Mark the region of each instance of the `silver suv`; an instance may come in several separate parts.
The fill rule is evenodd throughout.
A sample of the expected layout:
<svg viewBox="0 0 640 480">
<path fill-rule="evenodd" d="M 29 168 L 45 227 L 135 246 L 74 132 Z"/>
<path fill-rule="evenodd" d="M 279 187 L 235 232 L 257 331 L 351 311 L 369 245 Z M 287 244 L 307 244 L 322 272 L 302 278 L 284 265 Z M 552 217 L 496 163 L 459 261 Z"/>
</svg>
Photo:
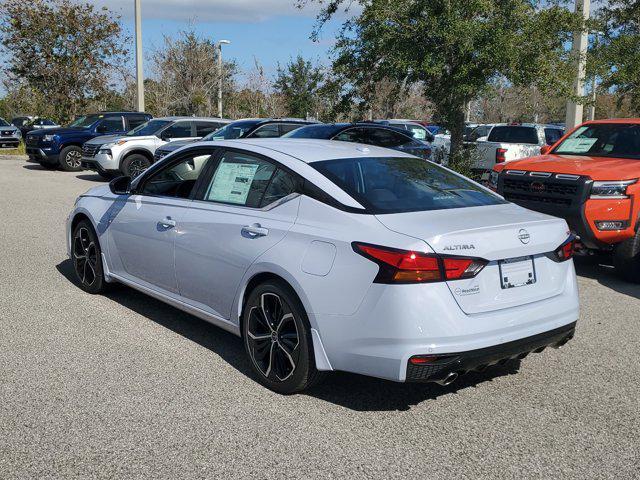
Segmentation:
<svg viewBox="0 0 640 480">
<path fill-rule="evenodd" d="M 215 118 L 179 117 L 162 117 L 153 119 L 122 135 L 97 137 L 84 143 L 82 149 L 82 168 L 89 170 L 94 170 L 104 177 L 109 178 L 122 174 L 129 176 L 133 178 L 149 167 L 154 161 L 154 153 L 157 148 L 170 142 L 182 140 L 197 140 L 231 122 L 231 120 Z"/>
</svg>

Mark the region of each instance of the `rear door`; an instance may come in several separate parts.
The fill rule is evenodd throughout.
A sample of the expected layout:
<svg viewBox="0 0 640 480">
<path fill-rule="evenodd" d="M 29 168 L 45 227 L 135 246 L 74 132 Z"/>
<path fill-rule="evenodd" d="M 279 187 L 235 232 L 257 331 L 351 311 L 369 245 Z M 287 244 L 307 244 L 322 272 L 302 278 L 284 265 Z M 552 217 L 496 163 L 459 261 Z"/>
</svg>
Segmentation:
<svg viewBox="0 0 640 480">
<path fill-rule="evenodd" d="M 175 261 L 179 292 L 186 301 L 226 319 L 230 318 L 232 304 L 242 279 L 249 266 L 264 252 L 282 240 L 293 225 L 296 218 L 300 199 L 298 195 L 298 177 L 270 159 L 253 153 L 229 148 L 210 169 L 193 205 L 185 218 L 176 241 Z"/>
</svg>

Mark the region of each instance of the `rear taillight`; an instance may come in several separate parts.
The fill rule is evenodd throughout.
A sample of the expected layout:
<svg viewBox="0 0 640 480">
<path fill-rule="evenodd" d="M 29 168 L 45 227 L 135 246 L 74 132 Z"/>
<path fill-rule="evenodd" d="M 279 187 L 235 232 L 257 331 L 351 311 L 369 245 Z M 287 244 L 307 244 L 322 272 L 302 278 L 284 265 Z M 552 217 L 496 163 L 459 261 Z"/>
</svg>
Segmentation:
<svg viewBox="0 0 640 480">
<path fill-rule="evenodd" d="M 576 237 L 572 235 L 571 237 L 570 237 L 554 251 L 547 254 L 547 257 L 551 259 L 556 262 L 563 262 L 572 258 L 573 256 L 576 244 Z"/>
<path fill-rule="evenodd" d="M 488 262 L 482 259 L 452 256 L 443 256 L 435 254 L 428 254 L 354 242 L 352 245 L 355 252 L 378 264 L 380 268 L 374 283 L 422 283 L 469 278 L 476 276 Z"/>
<path fill-rule="evenodd" d="M 496 163 L 504 163 L 506 160 L 506 154 L 508 150 L 509 149 L 501 148 L 497 148 L 496 151 L 496 158 L 495 156 Z"/>
</svg>

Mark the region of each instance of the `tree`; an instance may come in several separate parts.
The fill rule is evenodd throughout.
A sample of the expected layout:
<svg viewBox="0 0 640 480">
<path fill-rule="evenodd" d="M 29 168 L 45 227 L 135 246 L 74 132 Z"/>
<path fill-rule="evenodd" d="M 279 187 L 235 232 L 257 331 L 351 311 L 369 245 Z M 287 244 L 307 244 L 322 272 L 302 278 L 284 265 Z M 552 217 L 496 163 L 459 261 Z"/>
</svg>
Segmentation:
<svg viewBox="0 0 640 480">
<path fill-rule="evenodd" d="M 571 53 L 566 47 L 572 31 L 582 26 L 581 20 L 574 14 L 553 2 L 546 2 L 541 7 L 536 0 L 357 0 L 363 9 L 361 14 L 345 23 L 336 44 L 334 70 L 345 78 L 361 98 L 370 99 L 375 83 L 383 79 L 411 83 L 420 82 L 425 96 L 433 105 L 435 116 L 452 132 L 452 157 L 461 151 L 464 128 L 465 106 L 489 89 L 493 80 L 502 76 L 515 86 L 534 86 L 541 92 L 570 93 L 572 82 L 570 65 Z M 335 13 L 346 0 L 302 0 L 302 3 L 319 2 L 322 6 L 318 28 Z"/>
<path fill-rule="evenodd" d="M 292 116 L 304 118 L 315 115 L 318 102 L 318 93 L 323 83 L 324 76 L 322 69 L 318 66 L 314 66 L 309 60 L 305 61 L 303 57 L 299 55 L 296 59 L 291 61 L 284 68 L 278 65 L 277 75 L 274 87 L 276 91 L 284 96 L 286 105 L 289 112 Z"/>
<path fill-rule="evenodd" d="M 615 89 L 621 104 L 627 100 L 635 114 L 640 114 L 640 3 L 636 0 L 610 0 L 600 12 L 599 16 L 604 35 L 599 38 L 599 45 L 594 49 L 593 56 L 596 71 L 602 78 L 601 90 Z"/>
<path fill-rule="evenodd" d="M 204 116 L 217 115 L 217 96 L 220 74 L 218 68 L 218 49 L 214 41 L 198 36 L 193 30 L 181 31 L 176 39 L 165 35 L 163 47 L 152 54 L 154 80 L 148 84 L 147 100 L 149 104 L 149 111 L 157 115 L 199 115 Z M 223 82 L 223 93 L 226 97 L 233 92 L 233 78 L 237 69 L 235 62 L 225 61 L 222 68 Z"/>
<path fill-rule="evenodd" d="M 124 64 L 127 52 L 123 45 L 119 17 L 105 8 L 99 9 L 88 3 L 77 3 L 70 0 L 4 0 L 0 6 L 0 44 L 4 50 L 5 64 L 3 69 L 7 77 L 5 83 L 8 90 L 17 88 L 38 93 L 43 100 L 37 113 L 63 121 L 69 120 L 84 110 L 89 102 L 103 96 L 109 90 L 111 76 L 115 70 Z"/>
</svg>

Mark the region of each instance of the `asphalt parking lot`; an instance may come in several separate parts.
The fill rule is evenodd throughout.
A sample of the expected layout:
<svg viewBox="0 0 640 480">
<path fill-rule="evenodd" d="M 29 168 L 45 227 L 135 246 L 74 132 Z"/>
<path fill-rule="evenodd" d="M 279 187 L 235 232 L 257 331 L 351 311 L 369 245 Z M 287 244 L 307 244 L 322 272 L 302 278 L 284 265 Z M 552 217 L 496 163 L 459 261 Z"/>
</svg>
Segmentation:
<svg viewBox="0 0 640 480">
<path fill-rule="evenodd" d="M 282 398 L 253 382 L 239 338 L 124 286 L 106 296 L 88 296 L 73 283 L 64 244 L 64 221 L 77 195 L 103 181 L 93 174 L 46 171 L 17 157 L 0 157 L 0 281 L 0 478 L 453 478 L 640 478 L 640 287 L 618 281 L 609 267 L 591 261 L 578 263 L 582 311 L 575 339 L 560 350 L 547 350 L 514 365 L 467 376 L 450 386 L 397 384 L 338 372 L 306 394 Z"/>
</svg>

